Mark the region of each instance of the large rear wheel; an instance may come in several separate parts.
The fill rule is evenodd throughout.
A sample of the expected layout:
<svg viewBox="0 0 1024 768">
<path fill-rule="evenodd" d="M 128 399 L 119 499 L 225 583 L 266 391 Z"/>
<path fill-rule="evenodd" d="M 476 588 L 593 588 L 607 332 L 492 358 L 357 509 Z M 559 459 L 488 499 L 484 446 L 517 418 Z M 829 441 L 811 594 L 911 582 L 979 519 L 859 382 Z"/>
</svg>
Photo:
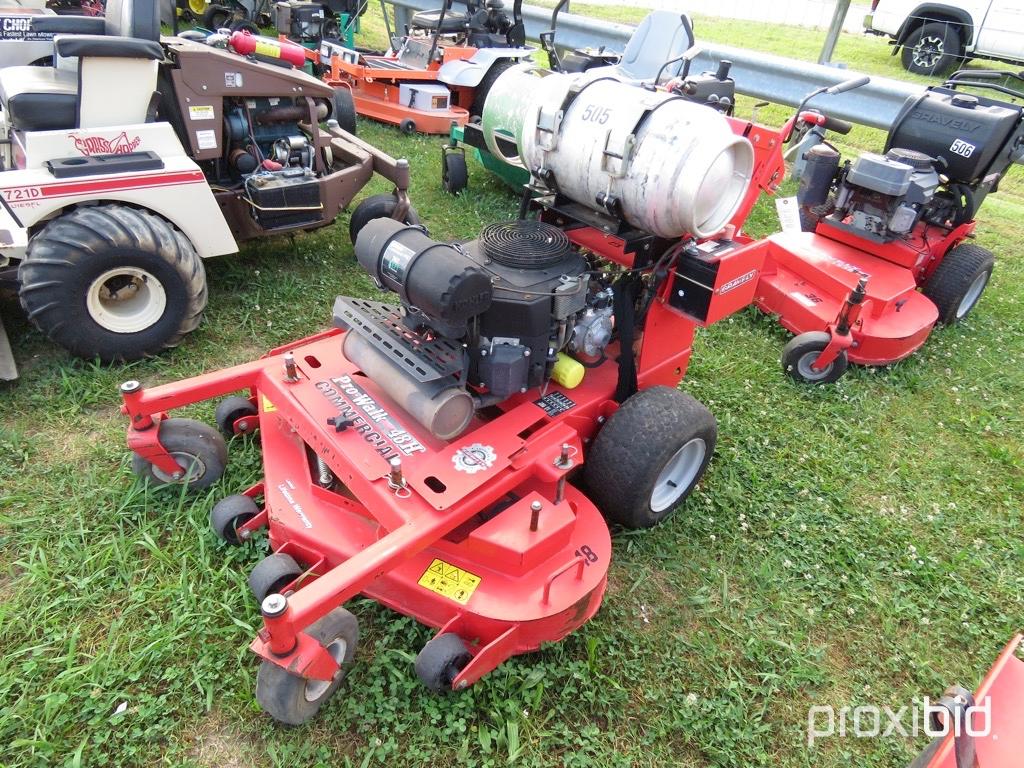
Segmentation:
<svg viewBox="0 0 1024 768">
<path fill-rule="evenodd" d="M 990 280 L 994 265 L 994 255 L 988 250 L 972 243 L 963 243 L 950 250 L 923 286 L 922 292 L 938 307 L 940 324 L 952 324 L 963 320 L 978 303 Z"/>
<path fill-rule="evenodd" d="M 165 219 L 146 211 L 113 204 L 78 208 L 51 221 L 32 238 L 19 269 L 21 303 L 30 320 L 53 341 L 80 357 L 106 362 L 138 359 L 177 345 L 185 335 L 197 327 L 208 299 L 203 263 L 187 238 Z"/>
</svg>

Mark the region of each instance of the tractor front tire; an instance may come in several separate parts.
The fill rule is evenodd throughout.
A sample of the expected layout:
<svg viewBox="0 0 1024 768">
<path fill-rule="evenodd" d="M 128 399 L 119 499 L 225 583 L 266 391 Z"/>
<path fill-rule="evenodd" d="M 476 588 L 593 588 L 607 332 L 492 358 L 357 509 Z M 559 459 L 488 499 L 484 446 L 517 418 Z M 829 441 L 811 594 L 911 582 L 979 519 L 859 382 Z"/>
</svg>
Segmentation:
<svg viewBox="0 0 1024 768">
<path fill-rule="evenodd" d="M 142 210 L 114 204 L 78 208 L 49 222 L 30 242 L 19 272 L 21 303 L 31 322 L 50 339 L 79 357 L 109 362 L 142 358 L 175 346 L 198 325 L 207 302 L 206 276 L 201 259 L 183 234 L 163 218 Z"/>
<path fill-rule="evenodd" d="M 273 661 L 263 660 L 257 676 L 256 698 L 261 707 L 279 723 L 291 726 L 299 726 L 315 716 L 321 707 L 340 686 L 354 657 L 359 639 L 358 623 L 355 617 L 345 609 L 338 607 L 306 629 L 305 633 L 325 648 L 340 666 L 332 681 L 324 681 L 306 678 L 291 673 Z"/>
<path fill-rule="evenodd" d="M 994 257 L 991 251 L 972 243 L 963 243 L 951 249 L 925 283 L 921 291 L 937 306 L 939 314 L 938 323 L 948 325 L 961 321 L 975 308 L 988 284 L 994 267 Z"/>
<path fill-rule="evenodd" d="M 783 349 L 781 360 L 783 371 L 797 382 L 808 384 L 830 384 L 842 377 L 848 368 L 848 358 L 845 350 L 840 351 L 837 357 L 827 366 L 819 370 L 813 367 L 814 362 L 831 341 L 830 333 L 822 332 L 804 332 L 790 340 Z"/>
<path fill-rule="evenodd" d="M 657 386 L 639 392 L 628 398 L 608 420 L 598 433 L 584 465 L 584 480 L 590 496 L 609 521 L 630 529 L 650 528 L 665 519 L 690 493 L 703 475 L 713 453 L 717 437 L 716 420 L 709 410 L 692 396 L 670 387 Z"/>
<path fill-rule="evenodd" d="M 158 429 L 159 442 L 181 468 L 181 477 L 175 477 L 168 475 L 140 455 L 134 454 L 132 458 L 132 468 L 135 474 L 156 486 L 186 484 L 189 490 L 202 490 L 214 484 L 224 473 L 227 463 L 227 447 L 223 437 L 217 430 L 201 422 L 185 418 L 170 418 L 160 422 Z"/>
<path fill-rule="evenodd" d="M 349 228 L 350 241 L 354 244 L 362 228 L 370 221 L 377 218 L 393 218 L 398 205 L 398 199 L 393 194 L 379 194 L 365 199 L 357 206 L 350 217 Z M 414 208 L 410 207 L 402 222 L 409 225 L 420 225 L 420 219 Z"/>
</svg>

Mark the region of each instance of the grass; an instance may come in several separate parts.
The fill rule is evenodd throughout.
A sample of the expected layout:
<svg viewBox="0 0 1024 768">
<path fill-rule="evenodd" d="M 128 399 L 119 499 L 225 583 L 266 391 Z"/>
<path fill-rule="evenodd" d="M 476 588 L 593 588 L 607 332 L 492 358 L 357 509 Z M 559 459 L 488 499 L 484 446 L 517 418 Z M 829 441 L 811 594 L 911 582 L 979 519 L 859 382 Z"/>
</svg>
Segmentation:
<svg viewBox="0 0 1024 768">
<path fill-rule="evenodd" d="M 993 282 L 977 312 L 963 325 L 936 332 L 921 352 L 889 369 L 855 369 L 833 389 L 806 389 L 783 378 L 776 358 L 788 335 L 772 321 L 750 309 L 700 334 L 684 387 L 717 413 L 721 437 L 716 457 L 699 491 L 662 526 L 646 533 L 617 533 L 606 601 L 594 621 L 559 644 L 509 662 L 460 696 L 435 697 L 418 685 L 410 662 L 431 631 L 365 600 L 352 601 L 364 637 L 351 676 L 315 722 L 294 731 L 276 727 L 260 714 L 252 695 L 257 664 L 246 648 L 259 621 L 244 578 L 263 552 L 265 539 L 232 550 L 216 542 L 205 522 L 213 502 L 259 478 L 260 462 L 255 445 L 235 441 L 227 475 L 212 491 L 195 497 L 136 485 L 128 467 L 116 388 L 123 379 L 165 382 L 250 359 L 269 347 L 325 327 L 335 294 L 369 294 L 373 287 L 353 262 L 344 220 L 316 234 L 268 240 L 209 263 L 210 307 L 202 326 L 178 349 L 157 359 L 106 368 L 70 359 L 30 329 L 10 302 L 1 307 L 22 369 L 22 381 L 0 392 L 0 761 L 5 766 L 494 765 L 903 766 L 925 743 L 900 739 L 828 739 L 805 746 L 808 705 L 902 705 L 955 681 L 972 688 L 1021 621 L 1024 392 L 1024 265 L 1017 245 L 1024 240 L 1019 172 L 985 203 L 978 240 L 999 255 Z M 439 138 L 404 138 L 394 129 L 362 121 L 362 136 L 413 163 L 415 204 L 437 237 L 472 237 L 485 223 L 513 215 L 516 200 L 474 164 L 469 195 L 452 200 L 439 192 Z M 697 18 L 697 36 L 810 58 L 818 51 L 822 32 Z M 882 42 L 843 34 L 836 56 L 855 69 L 904 78 Z M 754 235 L 776 229 L 771 201 L 763 201 L 751 223 Z M 860 128 L 847 139 L 850 149 L 878 148 L 880 133 Z M 621 7 L 600 12 L 636 20 L 641 12 Z M 781 122 L 784 108 L 761 112 L 765 122 Z M 368 38 L 380 39 L 379 20 L 369 18 Z M 212 403 L 188 411 L 211 420 Z"/>
</svg>

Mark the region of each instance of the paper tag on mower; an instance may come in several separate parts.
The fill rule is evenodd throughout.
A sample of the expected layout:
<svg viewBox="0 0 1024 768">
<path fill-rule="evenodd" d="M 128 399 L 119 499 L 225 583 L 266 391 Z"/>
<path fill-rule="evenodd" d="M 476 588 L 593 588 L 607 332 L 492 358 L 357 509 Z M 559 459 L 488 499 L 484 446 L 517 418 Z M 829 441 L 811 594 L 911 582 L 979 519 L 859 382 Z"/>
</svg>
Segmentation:
<svg viewBox="0 0 1024 768">
<path fill-rule="evenodd" d="M 801 231 L 801 226 L 797 199 L 795 196 L 775 199 L 775 204 L 782 231 L 787 232 L 797 232 Z"/>
</svg>

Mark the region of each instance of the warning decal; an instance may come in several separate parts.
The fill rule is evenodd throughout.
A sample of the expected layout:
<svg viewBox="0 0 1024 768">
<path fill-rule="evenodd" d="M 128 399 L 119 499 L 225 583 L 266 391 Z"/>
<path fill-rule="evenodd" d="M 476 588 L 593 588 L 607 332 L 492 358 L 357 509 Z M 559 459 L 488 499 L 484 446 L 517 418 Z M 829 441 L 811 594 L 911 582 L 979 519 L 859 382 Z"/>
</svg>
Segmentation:
<svg viewBox="0 0 1024 768">
<path fill-rule="evenodd" d="M 465 570 L 456 567 L 439 559 L 434 560 L 418 581 L 419 585 L 431 591 L 465 605 L 481 582 L 481 578 Z"/>
<path fill-rule="evenodd" d="M 272 412 L 277 410 L 276 406 L 264 395 L 261 395 L 263 410 L 265 412 Z"/>
</svg>

